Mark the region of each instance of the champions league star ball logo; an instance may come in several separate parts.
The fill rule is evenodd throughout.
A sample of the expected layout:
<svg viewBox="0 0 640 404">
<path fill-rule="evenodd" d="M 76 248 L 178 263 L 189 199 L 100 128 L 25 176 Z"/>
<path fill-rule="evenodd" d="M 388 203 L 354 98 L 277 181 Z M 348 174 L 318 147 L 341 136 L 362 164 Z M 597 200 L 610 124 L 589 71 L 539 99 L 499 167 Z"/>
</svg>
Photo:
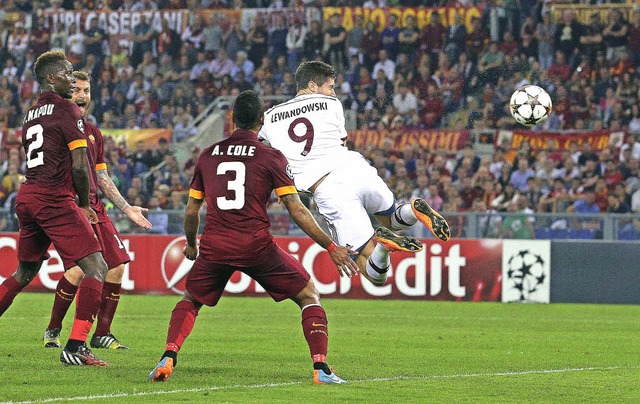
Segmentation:
<svg viewBox="0 0 640 404">
<path fill-rule="evenodd" d="M 543 286 L 548 277 L 547 266 L 541 255 L 527 249 L 520 251 L 509 258 L 507 262 L 506 275 L 507 287 L 516 292 L 511 295 L 520 295 L 518 301 L 522 302 L 531 301 L 537 301 L 536 296 Z"/>
<path fill-rule="evenodd" d="M 186 240 L 186 237 L 175 238 L 171 243 L 168 244 L 163 253 L 161 261 L 161 273 L 167 287 L 176 293 L 183 295 L 186 288 L 185 283 L 186 275 L 188 274 L 194 262 L 186 258 L 183 253 Z"/>
</svg>

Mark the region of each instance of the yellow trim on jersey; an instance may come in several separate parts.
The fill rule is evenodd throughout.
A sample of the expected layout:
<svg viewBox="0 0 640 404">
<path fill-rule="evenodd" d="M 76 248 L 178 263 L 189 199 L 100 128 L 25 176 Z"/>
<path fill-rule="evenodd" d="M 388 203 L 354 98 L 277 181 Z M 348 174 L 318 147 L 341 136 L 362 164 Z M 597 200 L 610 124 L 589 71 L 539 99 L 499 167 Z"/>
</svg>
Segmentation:
<svg viewBox="0 0 640 404">
<path fill-rule="evenodd" d="M 84 139 L 78 139 L 68 143 L 68 146 L 69 150 L 75 150 L 76 148 L 87 147 L 87 141 Z"/>
<path fill-rule="evenodd" d="M 190 189 L 189 192 L 189 196 L 195 199 L 203 200 L 205 196 L 203 191 L 196 190 L 194 189 Z"/>
<path fill-rule="evenodd" d="M 290 194 L 296 194 L 297 190 L 295 186 L 283 186 L 285 187 L 276 188 L 275 191 L 276 195 L 279 197 Z"/>
<path fill-rule="evenodd" d="M 99 163 L 101 164 L 96 164 L 96 171 L 107 170 L 107 164 L 105 163 Z"/>
</svg>

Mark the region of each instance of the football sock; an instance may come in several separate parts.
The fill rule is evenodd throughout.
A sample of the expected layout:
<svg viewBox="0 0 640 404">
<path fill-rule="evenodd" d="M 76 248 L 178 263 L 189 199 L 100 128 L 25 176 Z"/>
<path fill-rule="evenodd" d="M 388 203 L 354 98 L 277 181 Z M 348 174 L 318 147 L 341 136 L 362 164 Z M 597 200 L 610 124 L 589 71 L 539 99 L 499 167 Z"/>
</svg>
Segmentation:
<svg viewBox="0 0 640 404">
<path fill-rule="evenodd" d="M 177 366 L 177 356 L 178 352 L 173 350 L 167 349 L 164 353 L 161 358 L 161 360 L 166 357 L 172 358 L 173 360 L 173 365 L 174 367 Z"/>
<path fill-rule="evenodd" d="M 369 275 L 373 277 L 379 277 L 379 275 L 388 272 L 391 265 L 391 262 L 389 256 L 390 252 L 381 243 L 377 243 L 371 255 L 367 261 L 366 266 L 366 270 Z"/>
<path fill-rule="evenodd" d="M 8 308 L 12 303 L 15 297 L 22 289 L 22 288 L 16 279 L 12 276 L 9 276 L 0 286 L 0 317 Z"/>
<path fill-rule="evenodd" d="M 404 203 L 399 205 L 391 216 L 391 226 L 393 230 L 400 230 L 405 229 L 415 224 L 417 220 L 410 203 Z"/>
<path fill-rule="evenodd" d="M 302 308 L 302 325 L 304 336 L 308 344 L 314 362 L 325 362 L 328 348 L 328 323 L 324 309 L 318 304 L 311 304 Z"/>
<path fill-rule="evenodd" d="M 56 328 L 61 330 L 62 326 L 62 322 L 69 308 L 75 297 L 78 287 L 72 284 L 63 276 L 57 284 L 54 302 L 51 314 L 50 322 L 47 328 L 48 330 Z"/>
<path fill-rule="evenodd" d="M 110 331 L 110 327 L 114 317 L 120 298 L 121 284 L 108 282 L 104 282 L 102 292 L 102 300 L 95 330 L 94 335 L 99 336 L 107 335 Z"/>
<path fill-rule="evenodd" d="M 332 373 L 329 367 L 326 363 L 327 362 L 314 362 L 314 370 L 323 370 L 324 373 L 328 375 Z"/>
<path fill-rule="evenodd" d="M 185 340 L 190 334 L 193 328 L 199 310 L 195 306 L 190 300 L 181 300 L 177 304 L 172 312 L 166 342 L 168 347 L 171 346 L 175 352 L 178 352 Z"/>
<path fill-rule="evenodd" d="M 85 277 L 78 288 L 75 317 L 70 336 L 70 340 L 85 341 L 100 308 L 103 283 L 97 279 L 89 277 Z"/>
</svg>

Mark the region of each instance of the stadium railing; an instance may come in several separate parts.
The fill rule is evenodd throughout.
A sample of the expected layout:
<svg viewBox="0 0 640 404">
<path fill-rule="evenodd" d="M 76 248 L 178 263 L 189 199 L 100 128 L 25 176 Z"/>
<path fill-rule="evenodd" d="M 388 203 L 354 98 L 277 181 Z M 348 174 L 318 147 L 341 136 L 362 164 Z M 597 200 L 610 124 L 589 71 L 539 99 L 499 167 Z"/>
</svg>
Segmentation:
<svg viewBox="0 0 640 404">
<path fill-rule="evenodd" d="M 514 223 L 515 228 L 526 225 L 523 221 L 532 221 L 534 232 L 532 239 L 594 240 L 625 241 L 640 241 L 640 214 L 579 214 L 545 213 L 501 213 L 459 212 L 452 213 L 442 212 L 452 228 L 452 238 L 505 238 L 504 223 Z M 119 231 L 125 234 L 146 234 L 183 234 L 184 210 L 166 210 L 154 212 L 168 215 L 167 228 L 148 232 L 137 227 L 121 212 L 112 210 L 109 213 Z M 286 210 L 269 210 L 272 234 L 286 236 L 305 236 L 293 221 Z M 18 231 L 18 224 L 14 214 L 4 207 L 0 212 L 0 231 L 13 232 Z M 424 226 L 415 225 L 407 233 L 420 238 L 431 238 L 431 234 Z M 325 227 L 325 221 L 320 215 L 314 212 L 316 219 L 321 226 Z M 204 223 L 204 212 L 201 218 L 201 233 Z"/>
</svg>

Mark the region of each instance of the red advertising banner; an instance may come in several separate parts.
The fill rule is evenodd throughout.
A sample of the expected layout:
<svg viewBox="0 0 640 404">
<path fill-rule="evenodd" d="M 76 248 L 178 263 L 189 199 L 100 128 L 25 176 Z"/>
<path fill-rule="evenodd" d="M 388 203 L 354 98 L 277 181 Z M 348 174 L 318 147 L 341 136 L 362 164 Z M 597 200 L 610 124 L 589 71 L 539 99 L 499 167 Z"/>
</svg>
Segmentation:
<svg viewBox="0 0 640 404">
<path fill-rule="evenodd" d="M 323 20 L 328 21 L 332 15 L 337 14 L 341 16 L 342 21 L 342 26 L 348 31 L 352 29 L 354 25 L 355 17 L 361 14 L 364 18 L 364 22 L 373 21 L 377 23 L 377 28 L 380 32 L 385 28 L 390 15 L 394 15 L 398 17 L 398 26 L 404 26 L 407 17 L 411 16 L 415 18 L 418 28 L 422 29 L 426 25 L 430 22 L 432 13 L 437 12 L 440 16 L 441 22 L 447 27 L 453 24 L 456 14 L 460 14 L 467 29 L 470 33 L 472 27 L 471 23 L 473 18 L 478 18 L 482 16 L 482 9 L 475 7 L 464 7 L 449 6 L 445 7 L 432 8 L 418 7 L 379 7 L 373 8 L 351 7 L 323 7 Z"/>
<path fill-rule="evenodd" d="M 458 240 L 446 243 L 425 239 L 425 249 L 417 254 L 403 253 L 392 253 L 392 271 L 386 285 L 377 288 L 359 276 L 352 278 L 340 277 L 327 252 L 307 237 L 280 237 L 275 239 L 280 247 L 301 261 L 312 277 L 320 294 L 326 297 L 437 300 L 474 301 L 500 301 L 502 284 L 502 241 Z M 185 277 L 193 264 L 182 255 L 185 237 L 176 236 L 122 235 L 123 242 L 130 254 L 132 260 L 126 268 L 122 286 L 125 291 L 136 294 L 178 294 L 184 291 Z M 57 252 L 52 248 L 49 252 L 51 256 L 25 291 L 53 291 L 64 270 Z M 0 233 L 0 282 L 13 273 L 17 267 L 17 233 Z M 247 275 L 236 273 L 225 289 L 228 294 L 247 296 L 269 296 L 266 292 Z"/>
<path fill-rule="evenodd" d="M 435 150 L 441 148 L 447 151 L 457 151 L 463 149 L 469 138 L 469 132 L 456 130 L 441 130 L 391 129 L 382 131 L 378 130 L 357 130 L 349 131 L 348 139 L 354 142 L 355 148 L 360 149 L 366 146 L 371 146 L 382 147 L 382 144 L 385 139 L 391 139 L 394 143 L 395 148 L 401 149 L 408 144 L 412 145 L 417 144 L 422 148 L 430 150 Z"/>
</svg>

